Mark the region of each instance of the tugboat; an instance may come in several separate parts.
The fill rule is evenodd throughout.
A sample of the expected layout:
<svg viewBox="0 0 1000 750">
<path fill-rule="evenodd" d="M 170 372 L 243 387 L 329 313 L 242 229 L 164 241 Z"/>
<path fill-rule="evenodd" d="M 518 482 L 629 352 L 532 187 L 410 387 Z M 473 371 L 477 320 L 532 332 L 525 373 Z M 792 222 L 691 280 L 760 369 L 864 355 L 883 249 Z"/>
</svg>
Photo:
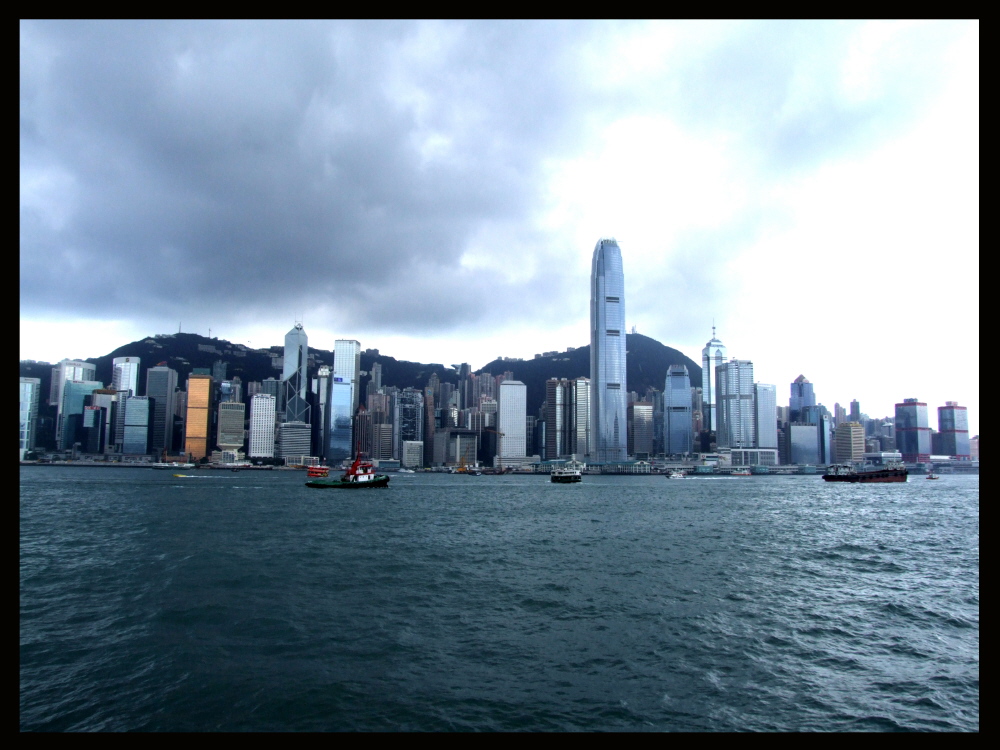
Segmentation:
<svg viewBox="0 0 1000 750">
<path fill-rule="evenodd" d="M 310 467 L 307 471 L 307 479 L 306 486 L 316 488 L 342 488 L 349 489 L 372 488 L 384 488 L 388 486 L 390 476 L 383 474 L 375 474 L 373 465 L 370 461 L 364 460 L 359 455 L 339 479 L 328 479 L 329 471 L 328 467 Z"/>
<path fill-rule="evenodd" d="M 879 466 L 868 464 L 856 466 L 846 465 L 831 465 L 823 478 L 827 482 L 872 483 L 907 482 L 908 471 L 902 464 L 890 463 L 883 466 Z"/>
</svg>

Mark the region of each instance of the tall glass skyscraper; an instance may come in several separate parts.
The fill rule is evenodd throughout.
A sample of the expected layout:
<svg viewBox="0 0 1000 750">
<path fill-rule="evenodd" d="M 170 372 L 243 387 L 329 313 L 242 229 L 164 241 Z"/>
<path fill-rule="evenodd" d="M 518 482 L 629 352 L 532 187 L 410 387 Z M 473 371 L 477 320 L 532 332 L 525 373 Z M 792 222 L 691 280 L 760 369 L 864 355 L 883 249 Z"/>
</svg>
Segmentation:
<svg viewBox="0 0 1000 750">
<path fill-rule="evenodd" d="M 714 324 L 711 338 L 704 348 L 702 354 L 702 408 L 703 430 L 711 431 L 718 431 L 717 397 L 716 390 L 716 369 L 726 363 L 726 347 L 716 337 Z"/>
<path fill-rule="evenodd" d="M 37 420 L 40 397 L 41 379 L 20 377 L 19 423 L 20 429 L 19 460 L 23 460 L 26 453 L 35 449 L 37 433 Z"/>
<path fill-rule="evenodd" d="M 140 363 L 140 358 L 136 357 L 117 357 L 113 359 L 113 367 L 112 388 L 117 391 L 128 390 L 131 396 L 137 396 L 138 392 L 137 388 L 138 382 Z"/>
<path fill-rule="evenodd" d="M 753 365 L 750 360 L 739 360 L 734 358 L 729 362 L 719 366 L 716 373 L 717 405 L 718 426 L 716 430 L 716 440 L 718 448 L 751 448 L 756 446 L 754 407 Z"/>
<path fill-rule="evenodd" d="M 791 384 L 790 389 L 789 412 L 789 419 L 791 422 L 808 421 L 804 418 L 809 408 L 817 406 L 813 384 L 801 373 Z"/>
<path fill-rule="evenodd" d="M 296 323 L 293 328 L 286 334 L 284 352 L 282 380 L 284 384 L 285 421 L 310 423 L 310 408 L 307 401 L 307 386 L 308 338 L 301 323 Z"/>
<path fill-rule="evenodd" d="M 664 453 L 671 455 L 691 453 L 693 449 L 692 404 L 690 377 L 686 365 L 669 365 L 666 377 L 663 401 L 663 419 Z"/>
<path fill-rule="evenodd" d="M 158 454 L 165 450 L 169 453 L 173 450 L 173 416 L 176 406 L 176 391 L 178 380 L 178 372 L 164 365 L 158 365 L 147 370 L 146 395 L 154 399 L 153 433 L 150 442 L 150 451 Z"/>
<path fill-rule="evenodd" d="M 326 458 L 333 461 L 338 461 L 351 458 L 354 454 L 355 447 L 353 439 L 353 418 L 359 403 L 358 387 L 360 376 L 360 343 L 355 340 L 335 340 L 333 373 L 330 382 Z"/>
<path fill-rule="evenodd" d="M 615 239 L 600 239 L 595 247 L 592 262 L 591 293 L 591 344 L 590 359 L 592 451 L 591 459 L 600 462 L 625 461 L 627 456 L 626 338 L 624 300 L 624 279 L 621 251 Z"/>
</svg>

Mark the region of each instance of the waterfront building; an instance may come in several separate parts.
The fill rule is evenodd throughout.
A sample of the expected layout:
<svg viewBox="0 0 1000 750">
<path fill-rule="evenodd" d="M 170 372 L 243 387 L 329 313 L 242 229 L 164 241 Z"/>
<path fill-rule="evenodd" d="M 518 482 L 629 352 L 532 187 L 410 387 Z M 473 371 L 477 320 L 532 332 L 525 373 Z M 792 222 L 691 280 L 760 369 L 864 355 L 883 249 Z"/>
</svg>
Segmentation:
<svg viewBox="0 0 1000 750">
<path fill-rule="evenodd" d="M 590 350 L 591 457 L 598 462 L 621 462 L 627 459 L 626 341 L 623 263 L 620 249 L 615 239 L 600 239 L 595 247 L 592 260 L 590 315 Z"/>
<path fill-rule="evenodd" d="M 61 412 L 63 416 L 58 446 L 60 450 L 71 450 L 77 439 L 77 434 L 82 425 L 82 415 L 86 404 L 85 398 L 91 395 L 95 390 L 103 388 L 103 383 L 96 381 L 71 381 L 63 384 L 62 392 L 63 396 Z"/>
<path fill-rule="evenodd" d="M 49 403 L 57 406 L 56 429 L 56 434 L 59 441 L 63 433 L 62 423 L 63 419 L 63 399 L 66 382 L 88 382 L 96 380 L 96 365 L 88 362 L 64 359 L 53 368 L 49 396 Z"/>
<path fill-rule="evenodd" d="M 312 436 L 314 447 L 313 454 L 321 458 L 325 458 L 326 452 L 329 403 L 332 369 L 326 365 L 321 365 L 318 369 L 316 378 L 312 379 L 312 390 L 315 407 L 311 412 L 312 422 Z"/>
<path fill-rule="evenodd" d="M 278 442 L 279 456 L 284 459 L 295 458 L 297 464 L 300 457 L 308 457 L 311 440 L 311 431 L 309 423 L 298 421 L 285 421 L 278 426 Z"/>
<path fill-rule="evenodd" d="M 276 399 L 273 394 L 256 393 L 251 400 L 249 446 L 249 458 L 274 458 L 276 414 Z"/>
<path fill-rule="evenodd" d="M 158 365 L 147 370 L 146 395 L 153 399 L 154 407 L 152 433 L 150 441 L 150 452 L 159 455 L 164 451 L 171 456 L 173 451 L 173 415 L 175 408 L 178 371 L 164 365 Z"/>
<path fill-rule="evenodd" d="M 716 375 L 717 368 L 726 363 L 726 347 L 716 337 L 716 329 L 713 324 L 712 331 L 712 337 L 706 344 L 702 352 L 702 429 L 711 432 L 718 430 Z"/>
<path fill-rule="evenodd" d="M 502 465 L 521 464 L 527 456 L 526 415 L 526 386 L 523 382 L 514 380 L 504 380 L 499 386 L 497 407 L 498 456 Z"/>
<path fill-rule="evenodd" d="M 285 421 L 303 422 L 308 424 L 310 420 L 310 410 L 307 398 L 307 390 L 308 338 L 301 323 L 296 323 L 285 336 L 282 378 L 285 403 Z"/>
<path fill-rule="evenodd" d="M 423 441 L 408 441 L 403 441 L 402 454 L 400 461 L 403 467 L 412 469 L 421 467 L 423 463 L 424 448 Z"/>
<path fill-rule="evenodd" d="M 185 444 L 184 451 L 192 460 L 197 461 L 209 455 L 211 421 L 214 391 L 212 378 L 210 374 L 193 372 L 188 376 L 187 391 L 187 406 L 185 424 Z"/>
<path fill-rule="evenodd" d="M 125 399 L 124 420 L 124 429 L 122 447 L 122 454 L 147 454 L 154 422 L 154 401 L 147 396 L 129 396 Z"/>
<path fill-rule="evenodd" d="M 895 415 L 894 424 L 896 443 L 896 448 L 902 455 L 903 461 L 909 463 L 929 461 L 931 453 L 931 440 L 926 403 L 920 402 L 914 398 L 909 398 L 900 403 L 895 404 Z"/>
<path fill-rule="evenodd" d="M 864 429 L 860 422 L 843 422 L 835 427 L 835 456 L 834 460 L 838 463 L 854 463 L 862 460 L 865 451 Z"/>
<path fill-rule="evenodd" d="M 19 404 L 19 460 L 24 460 L 25 454 L 35 450 L 37 437 L 37 428 L 41 383 L 39 378 L 20 377 Z"/>
<path fill-rule="evenodd" d="M 757 383 L 754 387 L 754 432 L 756 436 L 756 447 L 778 450 L 777 421 L 777 385 Z"/>
<path fill-rule="evenodd" d="M 971 460 L 971 452 L 968 428 L 968 417 L 966 407 L 960 406 L 954 401 L 947 401 L 944 407 L 938 407 L 938 431 L 942 454 L 965 460 Z"/>
<path fill-rule="evenodd" d="M 790 385 L 789 418 L 789 422 L 806 421 L 801 418 L 803 409 L 816 406 L 816 402 L 813 384 L 803 375 L 801 373 Z"/>
<path fill-rule="evenodd" d="M 628 406 L 627 414 L 628 418 L 628 455 L 633 456 L 640 456 L 647 459 L 653 450 L 653 404 L 645 401 L 631 401 Z"/>
<path fill-rule="evenodd" d="M 114 451 L 114 423 L 118 414 L 119 410 L 124 410 L 125 404 L 124 397 L 120 404 L 118 391 L 108 388 L 100 388 L 93 391 L 85 400 L 86 405 L 99 408 L 103 410 L 102 422 L 103 436 L 97 441 L 101 447 L 101 452 L 108 453 Z"/>
<path fill-rule="evenodd" d="M 719 422 L 716 431 L 717 448 L 751 448 L 757 445 L 756 440 L 754 410 L 753 365 L 751 361 L 733 358 L 727 363 L 719 365 L 716 369 L 716 414 Z"/>
<path fill-rule="evenodd" d="M 403 443 L 407 441 L 423 441 L 424 413 L 423 393 L 419 390 L 409 387 L 392 395 L 393 459 L 402 460 L 402 453 Z"/>
<path fill-rule="evenodd" d="M 140 362 L 140 358 L 136 357 L 117 357 L 113 359 L 113 367 L 112 388 L 117 391 L 128 391 L 130 396 L 135 396 L 139 395 L 137 390 Z"/>
<path fill-rule="evenodd" d="M 90 404 L 85 404 L 82 418 L 82 432 L 80 436 L 82 451 L 88 454 L 99 454 L 104 452 L 105 442 L 105 425 L 107 412 L 104 408 Z"/>
<path fill-rule="evenodd" d="M 821 459 L 820 433 L 818 425 L 792 422 L 787 426 L 788 452 L 788 463 L 795 465 L 813 465 L 824 463 Z"/>
<path fill-rule="evenodd" d="M 334 362 L 330 387 L 326 458 L 336 462 L 353 457 L 355 449 L 353 430 L 353 418 L 359 404 L 360 354 L 360 343 L 355 340 L 335 340 Z"/>
<path fill-rule="evenodd" d="M 664 443 L 663 452 L 667 455 L 679 455 L 691 453 L 693 449 L 693 420 L 692 395 L 690 383 L 690 375 L 685 365 L 670 365 L 667 370 L 663 400 L 663 435 Z"/>
<path fill-rule="evenodd" d="M 217 444 L 219 449 L 223 451 L 242 449 L 245 441 L 245 403 L 233 401 L 227 401 L 219 404 L 218 419 L 218 433 Z"/>
</svg>

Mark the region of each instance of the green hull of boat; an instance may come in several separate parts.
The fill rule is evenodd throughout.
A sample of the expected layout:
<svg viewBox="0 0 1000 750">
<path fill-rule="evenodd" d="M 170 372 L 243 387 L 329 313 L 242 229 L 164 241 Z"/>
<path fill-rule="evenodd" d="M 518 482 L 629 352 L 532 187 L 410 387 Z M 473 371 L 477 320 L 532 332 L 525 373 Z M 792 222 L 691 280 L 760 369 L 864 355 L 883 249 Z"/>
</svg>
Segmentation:
<svg viewBox="0 0 1000 750">
<path fill-rule="evenodd" d="M 305 483 L 307 487 L 320 488 L 366 489 L 369 488 L 387 488 L 390 477 L 387 475 L 377 475 L 373 480 L 364 482 L 347 482 L 339 480 L 325 479 L 313 479 Z"/>
</svg>

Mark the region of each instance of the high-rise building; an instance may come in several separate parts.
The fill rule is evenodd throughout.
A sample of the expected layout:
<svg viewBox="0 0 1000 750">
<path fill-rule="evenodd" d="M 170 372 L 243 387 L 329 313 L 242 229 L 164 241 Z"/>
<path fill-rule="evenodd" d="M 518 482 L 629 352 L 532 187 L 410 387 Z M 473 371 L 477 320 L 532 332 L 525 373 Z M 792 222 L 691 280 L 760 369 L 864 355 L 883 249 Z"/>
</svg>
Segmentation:
<svg viewBox="0 0 1000 750">
<path fill-rule="evenodd" d="M 112 389 L 101 388 L 93 391 L 89 396 L 90 406 L 100 408 L 103 412 L 102 420 L 103 426 L 103 434 L 97 442 L 100 447 L 100 451 L 106 453 L 114 451 L 114 422 L 119 410 L 124 410 L 126 401 L 118 402 L 119 393 Z M 95 418 L 91 417 L 91 425 Z"/>
<path fill-rule="evenodd" d="M 64 359 L 52 368 L 52 377 L 50 386 L 49 403 L 57 406 L 56 433 L 60 440 L 63 433 L 62 425 L 63 419 L 63 399 L 65 384 L 72 381 L 87 382 L 96 380 L 96 365 L 87 362 Z"/>
<path fill-rule="evenodd" d="M 297 323 L 285 336 L 282 381 L 284 385 L 285 405 L 285 421 L 310 422 L 310 411 L 307 399 L 307 390 L 308 338 L 301 323 Z"/>
<path fill-rule="evenodd" d="M 741 449 L 756 447 L 755 419 L 754 414 L 753 365 L 751 361 L 734 359 L 729 362 L 718 366 L 716 370 L 716 381 L 718 426 L 716 430 L 716 441 L 719 448 Z"/>
<path fill-rule="evenodd" d="M 218 432 L 217 445 L 221 451 L 242 449 L 245 439 L 244 425 L 245 421 L 245 405 L 241 402 L 227 401 L 219 404 L 218 421 Z"/>
<path fill-rule="evenodd" d="M 620 248 L 614 239 L 600 239 L 595 247 L 592 262 L 590 316 L 591 349 L 590 353 L 591 457 L 598 462 L 610 462 L 625 461 L 627 457 L 626 339 L 623 265 Z"/>
<path fill-rule="evenodd" d="M 63 399 L 61 406 L 62 419 L 59 446 L 60 450 L 70 450 L 78 439 L 77 434 L 82 425 L 82 416 L 86 403 L 84 399 L 96 390 L 103 388 L 103 383 L 96 381 L 71 381 L 63 383 L 62 389 Z"/>
<path fill-rule="evenodd" d="M 317 375 L 312 382 L 315 407 L 312 411 L 312 437 L 314 445 L 314 455 L 324 459 L 326 454 L 328 414 L 329 408 L 330 386 L 332 371 L 328 365 L 323 365 L 318 368 Z"/>
<path fill-rule="evenodd" d="M 150 452 L 160 454 L 164 451 L 171 455 L 173 448 L 173 416 L 175 408 L 178 373 L 173 369 L 164 365 L 159 365 L 147 369 L 146 394 L 154 400 L 154 409 L 152 435 L 150 441 Z"/>
<path fill-rule="evenodd" d="M 353 436 L 353 418 L 359 404 L 360 356 L 360 343 L 355 340 L 335 340 L 334 361 L 330 390 L 326 456 L 328 460 L 337 461 L 351 458 L 354 454 L 355 448 Z"/>
<path fill-rule="evenodd" d="M 909 398 L 900 403 L 895 404 L 895 414 L 894 425 L 896 444 L 896 448 L 902 455 L 903 461 L 908 463 L 929 461 L 931 453 L 931 440 L 926 403 L 920 402 L 914 398 Z"/>
<path fill-rule="evenodd" d="M 653 404 L 645 401 L 629 402 L 627 411 L 629 432 L 628 439 L 628 454 L 634 456 L 648 458 L 653 448 Z"/>
<path fill-rule="evenodd" d="M 664 453 L 668 455 L 686 454 L 693 452 L 693 439 L 692 400 L 689 371 L 685 365 L 669 365 L 667 372 L 663 397 L 663 425 Z"/>
<path fill-rule="evenodd" d="M 278 445 L 281 458 L 292 459 L 297 463 L 301 458 L 310 456 L 311 434 L 310 425 L 304 422 L 296 421 L 285 421 L 278 426 Z"/>
<path fill-rule="evenodd" d="M 777 431 L 777 386 L 770 384 L 755 383 L 754 388 L 754 430 L 756 437 L 756 447 L 778 449 L 779 445 Z"/>
<path fill-rule="evenodd" d="M 402 460 L 403 442 L 423 442 L 424 410 L 423 395 L 420 390 L 408 387 L 394 394 L 392 398 L 393 458 Z"/>
<path fill-rule="evenodd" d="M 113 367 L 112 388 L 117 391 L 130 391 L 129 395 L 134 396 L 138 396 L 138 381 L 140 365 L 140 358 L 136 357 L 117 357 L 113 359 Z"/>
<path fill-rule="evenodd" d="M 188 376 L 187 393 L 187 412 L 185 422 L 185 446 L 184 450 L 193 460 L 197 461 L 208 456 L 213 399 L 213 381 L 210 374 L 193 373 Z"/>
<path fill-rule="evenodd" d="M 249 454 L 250 458 L 274 458 L 276 412 L 276 397 L 272 394 L 258 393 L 253 396 L 251 402 L 250 421 Z"/>
<path fill-rule="evenodd" d="M 499 439 L 498 452 L 500 463 L 506 465 L 523 462 L 526 457 L 527 442 L 526 433 L 526 386 L 522 381 L 506 380 L 500 383 L 497 404 L 497 430 Z"/>
<path fill-rule="evenodd" d="M 716 338 L 716 329 L 713 324 L 712 331 L 712 337 L 706 344 L 702 352 L 702 419 L 703 429 L 712 432 L 718 430 L 716 375 L 717 368 L 726 362 L 726 347 Z"/>
<path fill-rule="evenodd" d="M 125 410 L 124 429 L 122 453 L 127 454 L 147 454 L 149 450 L 149 444 L 154 422 L 154 402 L 147 396 L 128 396 L 125 401 Z"/>
<path fill-rule="evenodd" d="M 865 451 L 864 428 L 860 423 L 851 421 L 837 425 L 835 432 L 835 461 L 839 463 L 851 463 L 863 461 Z"/>
<path fill-rule="evenodd" d="M 789 414 L 789 422 L 803 421 L 801 412 L 808 407 L 816 407 L 816 402 L 813 384 L 801 374 L 791 383 L 790 389 Z"/>
<path fill-rule="evenodd" d="M 954 401 L 947 401 L 944 407 L 938 407 L 938 424 L 942 453 L 963 460 L 970 460 L 971 452 L 968 428 L 968 417 L 966 407 L 960 406 Z"/>
<path fill-rule="evenodd" d="M 41 379 L 20 377 L 19 404 L 19 460 L 24 460 L 25 454 L 36 449 L 37 425 L 41 383 Z"/>
<path fill-rule="evenodd" d="M 850 406 L 850 421 L 860 423 L 862 422 L 861 418 L 860 405 L 856 399 L 851 401 Z"/>
</svg>

